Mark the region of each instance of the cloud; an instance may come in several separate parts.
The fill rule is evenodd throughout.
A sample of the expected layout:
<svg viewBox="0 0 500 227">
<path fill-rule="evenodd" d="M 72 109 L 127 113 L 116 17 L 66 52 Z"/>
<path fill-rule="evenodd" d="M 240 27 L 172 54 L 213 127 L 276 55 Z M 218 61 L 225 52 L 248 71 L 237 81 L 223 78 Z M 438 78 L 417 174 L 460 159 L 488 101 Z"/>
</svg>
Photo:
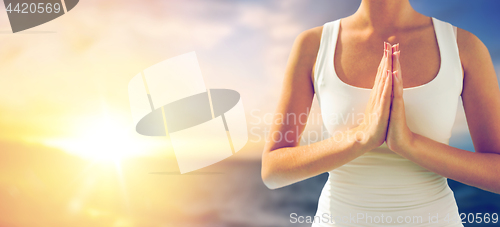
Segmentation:
<svg viewBox="0 0 500 227">
<path fill-rule="evenodd" d="M 265 41 L 262 43 L 263 47 L 260 56 L 263 56 L 264 61 L 262 61 L 264 69 L 264 73 L 261 77 L 262 80 L 266 80 L 268 91 L 273 91 L 276 86 L 280 86 L 283 78 L 287 60 L 295 37 L 302 31 L 306 30 L 307 28 L 295 13 L 295 10 L 306 2 L 301 1 L 285 1 L 272 5 L 261 5 L 243 4 L 239 6 L 240 17 L 238 19 L 239 24 L 254 29 L 256 33 L 261 35 Z M 270 95 L 277 97 L 278 93 L 274 92 Z"/>
</svg>

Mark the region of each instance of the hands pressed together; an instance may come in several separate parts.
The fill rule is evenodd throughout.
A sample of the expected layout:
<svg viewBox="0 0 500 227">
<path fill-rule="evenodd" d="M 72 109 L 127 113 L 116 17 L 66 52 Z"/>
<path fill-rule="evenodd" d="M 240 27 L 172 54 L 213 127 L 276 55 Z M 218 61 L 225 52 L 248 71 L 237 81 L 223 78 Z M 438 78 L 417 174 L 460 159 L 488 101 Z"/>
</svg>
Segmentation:
<svg viewBox="0 0 500 227">
<path fill-rule="evenodd" d="M 400 55 L 399 44 L 391 45 L 384 41 L 384 54 L 380 63 L 375 80 L 365 112 L 363 122 L 358 126 L 358 130 L 362 131 L 363 138 L 359 139 L 370 149 L 376 148 L 385 142 L 392 151 L 399 152 L 404 150 L 411 145 L 414 135 L 407 126 L 406 122 L 403 95 L 403 85 L 400 61 Z"/>
</svg>

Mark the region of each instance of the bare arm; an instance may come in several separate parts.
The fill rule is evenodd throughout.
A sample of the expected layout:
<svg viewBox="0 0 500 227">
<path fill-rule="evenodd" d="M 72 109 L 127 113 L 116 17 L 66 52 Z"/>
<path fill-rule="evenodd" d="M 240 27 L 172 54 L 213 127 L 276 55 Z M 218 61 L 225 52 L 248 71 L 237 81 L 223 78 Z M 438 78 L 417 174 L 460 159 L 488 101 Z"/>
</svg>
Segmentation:
<svg viewBox="0 0 500 227">
<path fill-rule="evenodd" d="M 399 138 L 400 142 L 388 143 L 389 147 L 396 152 L 422 166 L 445 177 L 492 192 L 500 193 L 500 90 L 490 55 L 485 45 L 474 35 L 464 30 L 458 29 L 458 41 L 464 74 L 464 84 L 462 94 L 462 98 L 469 128 L 476 152 L 471 152 L 446 145 L 432 140 L 423 136 L 412 133 L 408 138 Z M 407 134 L 402 132 L 393 134 L 403 135 Z M 392 128 L 389 127 L 389 135 Z M 391 122 L 393 117 L 391 112 Z M 388 136 L 388 140 L 392 139 Z"/>
<path fill-rule="evenodd" d="M 387 43 L 387 57 L 382 58 L 367 109 L 367 113 L 376 113 L 378 117 L 371 122 L 366 121 L 357 128 L 342 133 L 337 133 L 335 138 L 331 138 L 306 146 L 299 146 L 300 136 L 304 129 L 314 95 L 313 83 L 311 77 L 320 43 L 321 29 L 316 28 L 303 32 L 296 38 L 287 64 L 282 92 L 270 132 L 268 142 L 265 147 L 262 157 L 262 178 L 267 187 L 274 189 L 288 185 L 334 169 L 352 160 L 373 148 L 380 146 L 384 141 L 388 122 L 392 84 L 392 76 L 387 76 L 387 69 L 392 69 L 392 59 L 390 55 L 390 47 Z M 289 115 L 297 116 L 297 121 L 286 122 Z M 362 138 L 358 138 L 360 134 L 355 132 L 361 132 Z"/>
</svg>

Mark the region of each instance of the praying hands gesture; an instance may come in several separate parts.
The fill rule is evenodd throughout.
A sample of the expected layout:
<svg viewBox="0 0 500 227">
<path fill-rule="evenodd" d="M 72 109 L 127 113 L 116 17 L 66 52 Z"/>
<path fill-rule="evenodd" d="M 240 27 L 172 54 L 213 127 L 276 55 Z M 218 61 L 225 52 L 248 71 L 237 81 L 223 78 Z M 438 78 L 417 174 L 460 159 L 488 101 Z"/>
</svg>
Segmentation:
<svg viewBox="0 0 500 227">
<path fill-rule="evenodd" d="M 404 106 L 403 93 L 403 81 L 400 60 L 400 56 L 399 43 L 391 47 L 392 65 L 392 98 L 391 102 L 389 123 L 387 132 L 386 141 L 388 146 L 392 151 L 397 152 L 406 149 L 410 144 L 413 138 L 413 134 L 408 127 L 406 123 L 405 110 Z M 389 44 L 386 45 L 390 46 Z"/>
<path fill-rule="evenodd" d="M 384 54 L 380 63 L 373 87 L 371 92 L 369 101 L 365 112 L 363 121 L 357 129 L 362 132 L 362 137 L 355 138 L 365 143 L 369 150 L 381 146 L 385 140 L 390 149 L 396 152 L 405 149 L 412 141 L 413 135 L 406 123 L 403 95 L 403 85 L 400 61 L 400 55 L 399 44 L 391 46 L 389 43 L 384 42 Z"/>
</svg>

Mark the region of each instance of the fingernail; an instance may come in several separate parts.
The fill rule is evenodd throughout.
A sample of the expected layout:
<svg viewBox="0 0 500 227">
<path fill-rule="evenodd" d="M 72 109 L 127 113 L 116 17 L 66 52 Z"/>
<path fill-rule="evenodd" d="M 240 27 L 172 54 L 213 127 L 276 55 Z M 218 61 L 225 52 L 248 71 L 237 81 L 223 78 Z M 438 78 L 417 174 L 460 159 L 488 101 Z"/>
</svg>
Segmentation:
<svg viewBox="0 0 500 227">
<path fill-rule="evenodd" d="M 387 44 L 384 40 L 384 50 L 388 49 L 387 48 Z"/>
</svg>

